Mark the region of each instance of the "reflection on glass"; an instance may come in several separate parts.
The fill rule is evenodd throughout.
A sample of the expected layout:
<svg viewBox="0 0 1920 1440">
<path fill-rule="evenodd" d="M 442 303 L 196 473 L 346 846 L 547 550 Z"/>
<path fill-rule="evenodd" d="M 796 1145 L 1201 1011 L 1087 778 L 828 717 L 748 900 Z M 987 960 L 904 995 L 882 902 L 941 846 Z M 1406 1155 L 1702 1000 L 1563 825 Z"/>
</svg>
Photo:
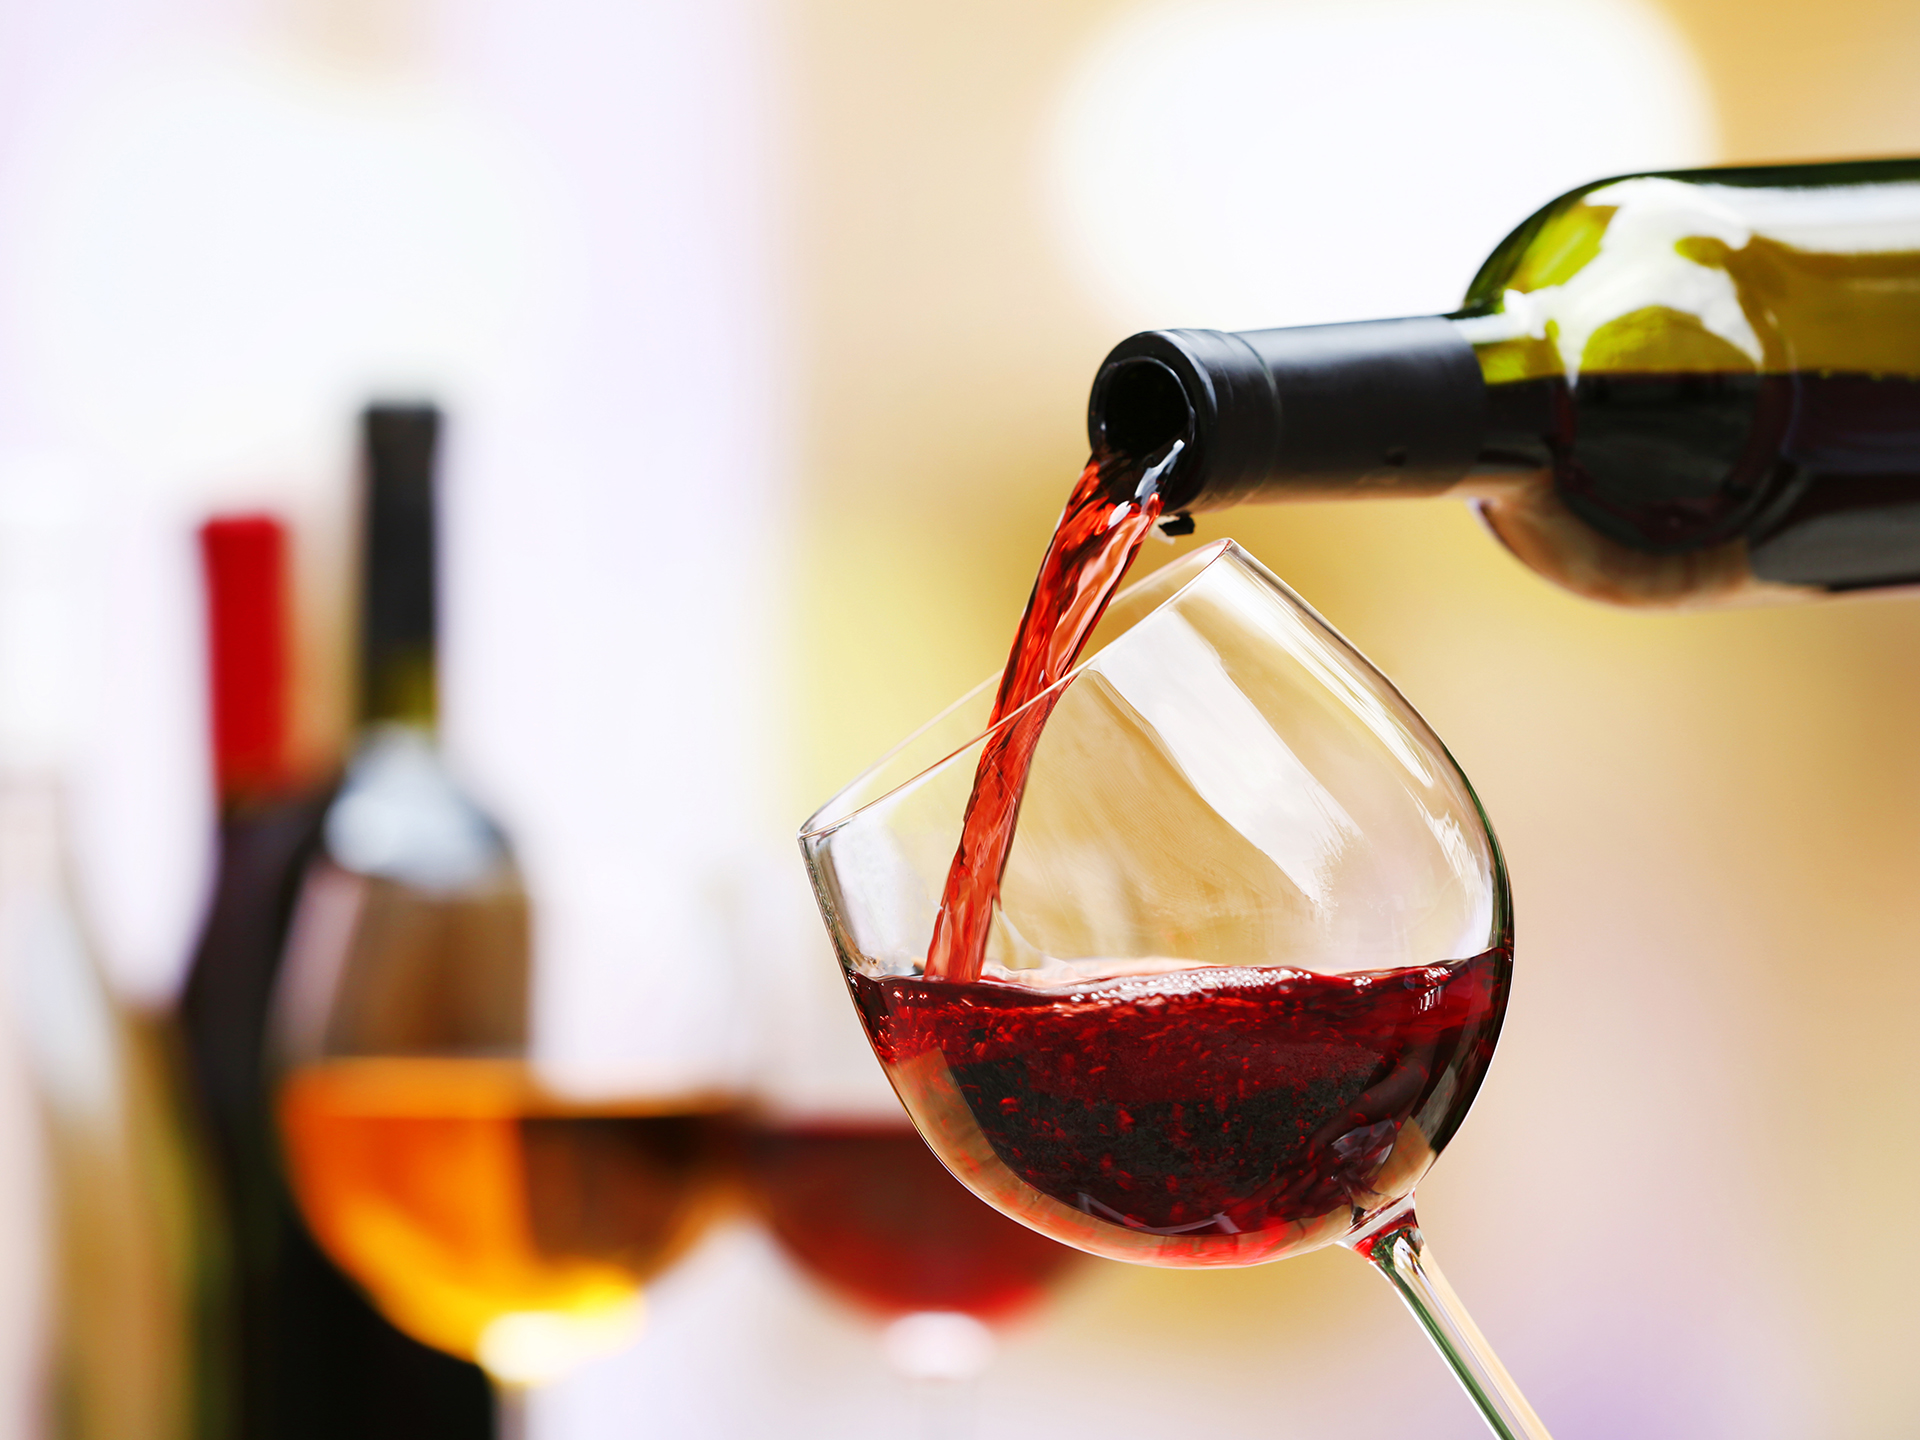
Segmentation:
<svg viewBox="0 0 1920 1440">
<path fill-rule="evenodd" d="M 1687 171 L 1598 182 L 1555 200 L 1513 233 L 1484 265 L 1454 323 L 1475 349 L 1488 386 L 1488 434 L 1479 470 L 1462 488 L 1478 495 L 1494 531 L 1530 566 L 1582 593 L 1632 604 L 1696 604 L 1920 581 L 1920 551 L 1907 515 L 1920 496 L 1920 160 Z"/>
</svg>

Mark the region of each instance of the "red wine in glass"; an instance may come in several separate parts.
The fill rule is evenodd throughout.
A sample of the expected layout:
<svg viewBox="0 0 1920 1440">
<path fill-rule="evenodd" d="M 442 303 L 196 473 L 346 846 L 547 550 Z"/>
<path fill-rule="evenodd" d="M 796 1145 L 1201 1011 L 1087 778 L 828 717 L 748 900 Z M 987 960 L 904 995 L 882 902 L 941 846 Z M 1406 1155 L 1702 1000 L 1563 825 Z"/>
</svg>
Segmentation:
<svg viewBox="0 0 1920 1440">
<path fill-rule="evenodd" d="M 1328 976 L 1279 966 L 1212 969 L 1087 984 L 1067 993 L 990 980 L 962 983 L 853 975 L 850 982 L 876 1052 L 911 1111 L 966 1116 L 984 1144 L 942 1153 L 1007 1213 L 1057 1230 L 1062 1208 L 1098 1221 L 1102 1253 L 1175 1265 L 1247 1264 L 1324 1244 L 1410 1186 L 1462 1120 L 1489 1063 L 1504 1012 L 1512 955 L 1506 945 L 1460 962 Z"/>
<path fill-rule="evenodd" d="M 901 1122 L 823 1122 L 759 1126 L 745 1137 L 746 1166 L 752 1193 L 769 1227 L 792 1258 L 831 1288 L 887 1318 L 920 1312 L 958 1312 L 986 1321 L 1004 1321 L 1033 1306 L 1056 1280 L 1083 1258 L 1078 1253 L 1007 1218 L 974 1196 L 948 1173 L 913 1129 Z"/>
<path fill-rule="evenodd" d="M 1002 676 L 989 725 L 1027 708 L 983 746 L 922 978 L 849 977 L 873 1046 L 908 1105 L 963 1104 L 988 1146 L 967 1175 L 1012 1214 L 1038 1222 L 1034 1207 L 1051 1202 L 1114 1222 L 1162 1257 L 1175 1236 L 1181 1264 L 1238 1263 L 1320 1243 L 1391 1197 L 1379 1187 L 1397 1151 L 1412 1179 L 1456 1129 L 1486 1069 L 1504 1010 L 1511 946 L 1434 965 L 1338 976 L 1263 965 L 1110 981 L 1059 994 L 978 978 L 1034 750 L 1062 690 L 1031 703 L 1072 668 L 1161 509 L 1156 480 L 1178 457 L 1177 448 L 1154 465 L 1096 453 L 1078 479 L 1049 545 Z M 950 1094 L 915 1095 L 933 1082 Z"/>
</svg>

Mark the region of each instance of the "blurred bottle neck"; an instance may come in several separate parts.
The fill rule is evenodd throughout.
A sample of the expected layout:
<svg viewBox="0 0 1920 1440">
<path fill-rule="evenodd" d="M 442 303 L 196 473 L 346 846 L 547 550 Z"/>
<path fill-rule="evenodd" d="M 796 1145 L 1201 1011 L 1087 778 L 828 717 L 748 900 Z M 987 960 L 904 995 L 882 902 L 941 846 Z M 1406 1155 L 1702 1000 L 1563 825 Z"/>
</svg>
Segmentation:
<svg viewBox="0 0 1920 1440">
<path fill-rule="evenodd" d="M 432 643 L 412 648 L 390 647 L 364 668 L 362 699 L 359 721 L 364 734 L 396 725 L 432 738 L 438 731 L 437 664 Z"/>
<path fill-rule="evenodd" d="M 360 723 L 364 728 L 397 723 L 430 732 L 437 726 L 437 517 L 435 463 L 440 427 L 440 412 L 430 405 L 380 405 L 369 407 L 363 417 L 366 476 L 365 481 L 361 623 Z"/>
</svg>

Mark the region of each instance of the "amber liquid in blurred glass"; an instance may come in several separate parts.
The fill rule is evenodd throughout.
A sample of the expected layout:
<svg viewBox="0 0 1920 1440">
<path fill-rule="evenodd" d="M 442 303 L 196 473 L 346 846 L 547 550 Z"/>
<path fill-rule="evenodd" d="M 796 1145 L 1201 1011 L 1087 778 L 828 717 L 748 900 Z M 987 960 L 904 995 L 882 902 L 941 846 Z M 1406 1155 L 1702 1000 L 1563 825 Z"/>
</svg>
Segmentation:
<svg viewBox="0 0 1920 1440">
<path fill-rule="evenodd" d="M 718 1105 L 695 1097 L 669 1105 L 568 1102 L 541 1088 L 519 1061 L 446 1058 L 381 1058 L 325 1061 L 294 1071 L 280 1093 L 280 1118 L 296 1192 L 310 1223 L 331 1254 L 364 1285 L 395 1324 L 432 1346 L 483 1362 L 506 1379 L 562 1368 L 576 1353 L 597 1353 L 635 1323 L 640 1286 L 692 1243 L 719 1200 L 722 1146 Z"/>
</svg>

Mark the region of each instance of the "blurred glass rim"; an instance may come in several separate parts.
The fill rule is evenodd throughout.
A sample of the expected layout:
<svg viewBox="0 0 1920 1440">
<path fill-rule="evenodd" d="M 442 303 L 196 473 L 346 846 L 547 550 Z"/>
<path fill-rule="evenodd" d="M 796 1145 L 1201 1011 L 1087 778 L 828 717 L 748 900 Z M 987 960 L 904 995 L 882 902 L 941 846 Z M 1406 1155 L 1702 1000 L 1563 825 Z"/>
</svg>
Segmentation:
<svg viewBox="0 0 1920 1440">
<path fill-rule="evenodd" d="M 923 784 L 1018 720 L 1030 709 L 1059 695 L 1114 646 L 1123 643 L 1151 616 L 1170 605 L 1203 580 L 1221 560 L 1230 558 L 1269 586 L 1337 644 L 1352 652 L 1378 673 L 1344 636 L 1289 586 L 1236 541 L 1225 537 L 1197 548 L 1122 590 L 1110 603 L 1079 662 L 1066 675 L 996 724 L 942 750 L 930 763 L 915 757 L 915 748 L 995 690 L 1003 672 L 995 672 L 912 732 L 805 820 L 797 837 L 804 848 L 811 849 L 870 809 Z"/>
</svg>

